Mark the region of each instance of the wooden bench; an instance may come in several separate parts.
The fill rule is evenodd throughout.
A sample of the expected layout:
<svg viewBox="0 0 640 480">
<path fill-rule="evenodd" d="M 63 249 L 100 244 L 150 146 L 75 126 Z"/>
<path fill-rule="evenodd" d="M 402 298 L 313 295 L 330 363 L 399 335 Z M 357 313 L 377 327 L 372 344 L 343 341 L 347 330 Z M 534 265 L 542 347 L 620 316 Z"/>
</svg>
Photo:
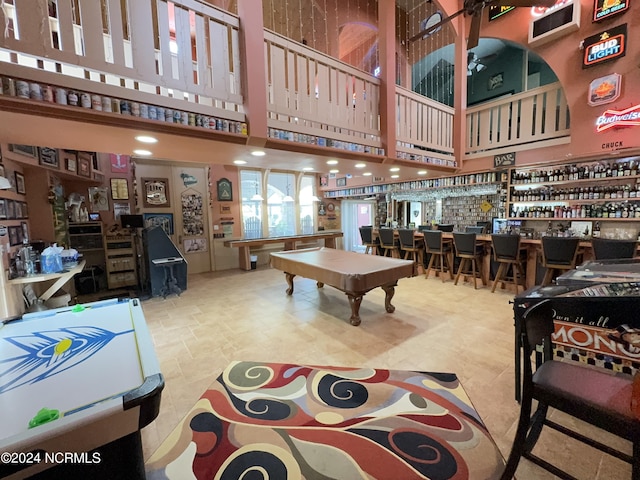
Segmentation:
<svg viewBox="0 0 640 480">
<path fill-rule="evenodd" d="M 295 250 L 298 242 L 307 242 L 317 240 L 324 240 L 324 246 L 328 248 L 336 248 L 336 238 L 344 237 L 342 232 L 333 231 L 331 232 L 322 232 L 309 234 L 264 238 L 229 240 L 224 242 L 224 247 L 239 248 L 239 268 L 245 270 L 251 270 L 250 251 L 251 247 L 260 247 L 270 244 L 276 244 L 280 243 L 284 244 L 284 250 Z"/>
</svg>

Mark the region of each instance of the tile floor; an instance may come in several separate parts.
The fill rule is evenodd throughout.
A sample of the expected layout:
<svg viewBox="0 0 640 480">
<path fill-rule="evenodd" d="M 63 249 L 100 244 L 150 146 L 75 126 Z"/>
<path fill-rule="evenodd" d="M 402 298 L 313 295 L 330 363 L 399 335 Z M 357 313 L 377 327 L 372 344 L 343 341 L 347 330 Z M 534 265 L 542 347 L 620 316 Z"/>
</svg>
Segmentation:
<svg viewBox="0 0 640 480">
<path fill-rule="evenodd" d="M 392 314 L 384 312 L 384 292 L 379 288 L 364 296 L 360 311 L 362 322 L 358 328 L 349 324 L 349 302 L 343 293 L 328 286 L 318 290 L 315 281 L 296 277 L 293 297 L 285 295 L 286 283 L 282 272 L 262 266 L 257 270 L 247 272 L 238 270 L 194 275 L 189 277 L 189 288 L 180 297 L 156 298 L 143 302 L 143 310 L 152 333 L 166 383 L 159 417 L 142 431 L 145 459 L 150 456 L 228 363 L 234 360 L 248 360 L 448 372 L 457 373 L 504 456 L 509 454 L 520 406 L 514 400 L 512 291 L 498 289 L 493 295 L 487 287 L 474 290 L 470 282 L 454 286 L 452 280 L 442 283 L 439 278 L 419 276 L 400 280 L 393 302 L 397 310 Z M 540 455 L 561 465 L 580 479 L 610 480 L 631 478 L 629 465 L 546 429 L 535 450 Z M 519 479 L 551 479 L 555 477 L 523 459 L 517 473 Z M 631 453 L 629 444 L 603 433 L 600 438 Z M 555 413 L 556 421 L 571 421 Z M 582 425 L 583 432 L 591 427 Z"/>
</svg>

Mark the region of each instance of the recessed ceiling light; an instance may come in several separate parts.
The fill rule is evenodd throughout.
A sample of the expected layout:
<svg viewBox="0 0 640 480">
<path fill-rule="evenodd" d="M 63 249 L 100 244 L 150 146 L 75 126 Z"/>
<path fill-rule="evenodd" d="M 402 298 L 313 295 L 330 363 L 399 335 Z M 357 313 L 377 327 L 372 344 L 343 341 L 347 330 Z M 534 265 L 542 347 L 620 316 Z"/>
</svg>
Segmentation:
<svg viewBox="0 0 640 480">
<path fill-rule="evenodd" d="M 399 178 L 399 175 L 397 174 L 395 174 L 390 176 L 392 177 L 390 178 L 394 179 Z"/>
<path fill-rule="evenodd" d="M 331 173 L 339 173 L 339 170 L 337 169 L 332 169 L 328 172 Z"/>
<path fill-rule="evenodd" d="M 338 164 L 338 160 L 332 159 L 333 160 L 328 160 L 326 163 L 329 165 L 334 165 Z"/>
<path fill-rule="evenodd" d="M 353 166 L 356 168 L 365 168 L 366 166 L 366 164 L 364 163 L 358 163 Z"/>
<path fill-rule="evenodd" d="M 373 174 L 370 172 L 365 172 L 364 171 L 363 176 L 370 176 Z"/>
<path fill-rule="evenodd" d="M 234 160 L 233 163 L 237 165 L 245 165 L 247 162 L 244 160 Z"/>
<path fill-rule="evenodd" d="M 143 143 L 152 144 L 156 143 L 159 141 L 157 139 L 151 136 L 145 135 L 140 135 L 135 137 L 136 140 L 139 141 Z"/>
<path fill-rule="evenodd" d="M 256 150 L 251 152 L 251 155 L 259 157 L 264 156 L 267 154 L 263 151 Z"/>
<path fill-rule="evenodd" d="M 426 175 L 427 173 L 427 171 L 425 170 L 421 170 L 416 173 L 419 175 Z"/>
<path fill-rule="evenodd" d="M 303 169 L 301 170 L 306 171 L 312 171 L 315 169 L 312 167 L 303 167 Z"/>
<path fill-rule="evenodd" d="M 132 152 L 136 155 L 144 156 L 148 156 L 152 155 L 152 152 L 148 150 L 140 149 L 136 149 Z"/>
<path fill-rule="evenodd" d="M 397 172 L 401 169 L 398 167 L 392 167 L 388 170 L 391 172 Z"/>
</svg>

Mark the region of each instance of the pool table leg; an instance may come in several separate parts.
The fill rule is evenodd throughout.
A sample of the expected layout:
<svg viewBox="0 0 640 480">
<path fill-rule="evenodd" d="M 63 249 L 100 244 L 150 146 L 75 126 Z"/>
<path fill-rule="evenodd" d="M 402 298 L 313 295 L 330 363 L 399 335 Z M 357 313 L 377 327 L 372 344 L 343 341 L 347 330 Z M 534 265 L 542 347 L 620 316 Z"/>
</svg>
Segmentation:
<svg viewBox="0 0 640 480">
<path fill-rule="evenodd" d="M 292 274 L 285 272 L 285 275 L 287 283 L 289 287 L 286 291 L 287 296 L 288 295 L 292 295 L 294 291 L 294 285 L 293 280 L 296 274 Z"/>
<path fill-rule="evenodd" d="M 359 310 L 362 300 L 364 296 L 360 294 L 346 293 L 348 297 L 352 312 L 350 319 L 350 323 L 355 326 L 360 325 L 361 321 L 359 314 Z"/>
<path fill-rule="evenodd" d="M 381 288 L 386 292 L 385 301 L 385 308 L 388 313 L 392 313 L 395 311 L 395 307 L 391 304 L 391 300 L 395 293 L 395 287 L 397 283 L 382 285 Z"/>
</svg>

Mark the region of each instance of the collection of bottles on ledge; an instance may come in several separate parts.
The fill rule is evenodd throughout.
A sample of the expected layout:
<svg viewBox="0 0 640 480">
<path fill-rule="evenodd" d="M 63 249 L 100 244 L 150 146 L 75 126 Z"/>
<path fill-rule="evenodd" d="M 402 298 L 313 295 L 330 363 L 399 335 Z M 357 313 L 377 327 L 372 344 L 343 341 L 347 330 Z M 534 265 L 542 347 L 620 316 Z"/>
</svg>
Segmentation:
<svg viewBox="0 0 640 480">
<path fill-rule="evenodd" d="M 587 204 L 568 206 L 538 206 L 521 208 L 512 206 L 510 210 L 510 217 L 521 218 L 612 218 L 628 219 L 631 218 L 640 219 L 640 202 L 635 202 L 631 203 L 626 201 L 617 203 L 609 203 L 598 205 L 591 205 Z"/>
<path fill-rule="evenodd" d="M 627 184 L 604 186 L 576 187 L 557 189 L 549 187 L 521 190 L 512 189 L 510 198 L 512 202 L 558 201 L 579 200 L 623 199 L 632 198 L 640 198 L 640 181 L 634 184 L 629 183 Z"/>
<path fill-rule="evenodd" d="M 402 182 L 391 184 L 383 184 L 337 190 L 325 192 L 324 197 L 333 198 L 341 196 L 374 194 L 377 193 L 385 193 L 389 191 L 402 191 L 424 189 L 443 187 L 464 186 L 469 185 L 493 183 L 504 181 L 502 174 L 506 177 L 506 173 L 496 172 L 485 172 L 481 173 L 460 176 L 436 178 Z"/>
<path fill-rule="evenodd" d="M 638 174 L 638 161 L 634 160 L 627 160 L 618 162 L 601 162 L 590 164 L 580 165 L 572 164 L 553 168 L 522 171 L 512 171 L 511 184 L 543 183 L 550 182 L 569 181 L 587 179 L 612 178 L 626 176 L 634 176 Z"/>
</svg>

